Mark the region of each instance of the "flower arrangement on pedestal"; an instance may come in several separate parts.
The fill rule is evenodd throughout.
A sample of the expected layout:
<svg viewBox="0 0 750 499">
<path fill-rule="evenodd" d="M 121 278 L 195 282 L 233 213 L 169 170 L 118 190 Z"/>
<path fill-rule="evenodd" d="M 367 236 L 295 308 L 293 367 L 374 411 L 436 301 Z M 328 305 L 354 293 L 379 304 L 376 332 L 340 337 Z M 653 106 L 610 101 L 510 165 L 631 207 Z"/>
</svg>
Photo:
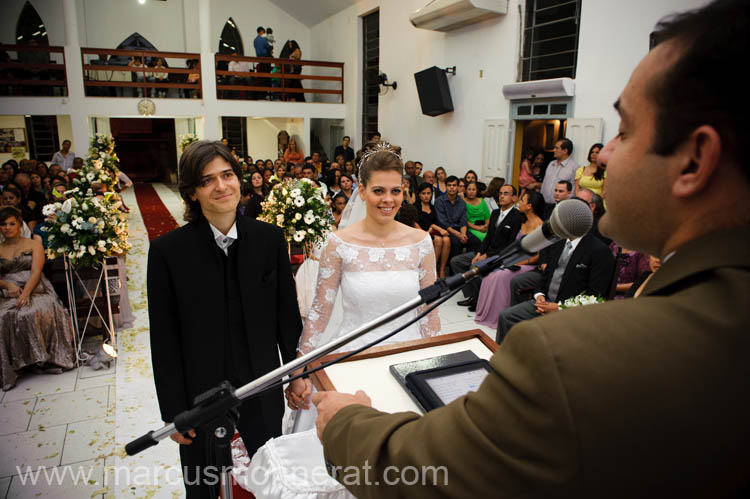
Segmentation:
<svg viewBox="0 0 750 499">
<path fill-rule="evenodd" d="M 263 211 L 257 219 L 278 226 L 283 230 L 284 236 L 289 243 L 295 243 L 307 248 L 315 244 L 323 242 L 332 227 L 332 218 L 330 209 L 324 199 L 323 189 L 317 187 L 308 179 L 289 179 L 274 186 L 262 205 Z"/>
<path fill-rule="evenodd" d="M 103 199 L 95 196 L 89 190 L 84 197 L 79 197 L 80 192 L 77 188 L 68 192 L 74 195 L 64 201 L 46 205 L 43 209 L 46 224 L 43 230 L 49 233 L 48 240 L 47 257 L 52 258 L 67 256 L 75 268 L 99 267 L 103 258 L 123 253 L 130 249 L 131 245 L 128 241 L 128 226 L 125 214 L 119 210 L 121 202 L 117 200 L 115 192 L 106 192 Z"/>
<path fill-rule="evenodd" d="M 198 136 L 195 134 L 189 134 L 187 135 L 180 135 L 180 153 L 184 152 L 185 148 L 192 143 L 199 140 Z"/>
<path fill-rule="evenodd" d="M 604 297 L 598 296 L 589 295 L 582 293 L 574 297 L 569 298 L 559 304 L 559 308 L 563 310 L 576 307 L 590 305 L 600 303 L 604 303 L 605 301 Z"/>
<path fill-rule="evenodd" d="M 90 157 L 84 163 L 83 167 L 74 171 L 76 175 L 72 182 L 75 187 L 81 193 L 87 193 L 91 188 L 92 184 L 99 183 L 104 185 L 107 191 L 114 192 L 117 185 L 117 173 L 113 173 L 111 169 L 104 166 L 104 161 L 97 159 L 93 159 Z"/>
<path fill-rule="evenodd" d="M 103 167 L 111 170 L 115 177 L 119 170 L 119 166 L 120 162 L 114 150 L 115 146 L 115 142 L 113 137 L 111 134 L 105 135 L 106 134 L 97 133 L 93 138 L 92 136 L 89 151 L 89 161 L 100 160 Z"/>
</svg>

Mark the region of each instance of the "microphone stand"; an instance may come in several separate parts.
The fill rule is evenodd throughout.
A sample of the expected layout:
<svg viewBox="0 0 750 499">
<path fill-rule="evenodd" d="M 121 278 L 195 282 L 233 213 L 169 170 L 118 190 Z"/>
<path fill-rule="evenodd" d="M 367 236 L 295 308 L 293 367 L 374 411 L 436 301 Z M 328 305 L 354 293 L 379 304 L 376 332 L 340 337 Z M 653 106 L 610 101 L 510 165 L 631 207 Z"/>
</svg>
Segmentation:
<svg viewBox="0 0 750 499">
<path fill-rule="evenodd" d="M 200 427 L 209 435 L 213 437 L 216 463 L 222 468 L 221 483 L 222 497 L 231 498 L 231 455 L 230 446 L 238 416 L 238 408 L 242 401 L 265 390 L 296 370 L 303 368 L 348 343 L 424 304 L 430 304 L 454 291 L 480 276 L 483 276 L 505 264 L 515 263 L 527 255 L 523 250 L 517 249 L 508 253 L 490 257 L 478 263 L 465 273 L 438 280 L 433 284 L 419 291 L 418 296 L 366 323 L 352 331 L 285 364 L 236 389 L 227 381 L 196 397 L 194 401 L 194 407 L 176 415 L 174 421 L 157 430 L 149 432 L 128 443 L 125 449 L 127 454 L 132 456 L 158 443 L 176 432 L 184 433 L 191 429 Z"/>
</svg>

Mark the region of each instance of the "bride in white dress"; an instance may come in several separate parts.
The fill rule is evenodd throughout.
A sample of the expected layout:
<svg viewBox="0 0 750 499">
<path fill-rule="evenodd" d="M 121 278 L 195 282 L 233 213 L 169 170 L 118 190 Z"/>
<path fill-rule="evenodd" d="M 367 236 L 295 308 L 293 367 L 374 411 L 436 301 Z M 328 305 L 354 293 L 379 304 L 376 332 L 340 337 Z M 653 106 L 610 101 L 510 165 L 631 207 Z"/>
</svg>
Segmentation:
<svg viewBox="0 0 750 499">
<path fill-rule="evenodd" d="M 431 237 L 423 231 L 409 227 L 393 220 L 403 201 L 402 184 L 403 167 L 398 148 L 384 143 L 368 144 L 360 164 L 360 184 L 357 192 L 365 207 L 365 218 L 331 234 L 321 254 L 315 296 L 307 317 L 298 348 L 301 356 L 330 340 L 324 332 L 333 311 L 339 288 L 343 307 L 343 316 L 338 334 L 344 334 L 413 298 L 421 288 L 431 284 L 436 280 L 436 263 Z M 259 449 L 253 458 L 244 483 L 257 497 L 316 498 L 351 497 L 343 487 L 325 474 L 322 449 L 314 428 L 315 410 L 309 399 L 313 387 L 308 379 L 300 379 L 291 383 L 285 392 L 290 408 L 299 409 L 295 429 L 300 432 L 273 439 Z M 382 343 L 386 344 L 440 335 L 440 320 L 435 309 L 424 318 Z M 421 314 L 421 307 L 343 346 L 339 351 L 348 351 L 361 347 Z M 312 473 L 301 473 L 304 468 Z"/>
</svg>

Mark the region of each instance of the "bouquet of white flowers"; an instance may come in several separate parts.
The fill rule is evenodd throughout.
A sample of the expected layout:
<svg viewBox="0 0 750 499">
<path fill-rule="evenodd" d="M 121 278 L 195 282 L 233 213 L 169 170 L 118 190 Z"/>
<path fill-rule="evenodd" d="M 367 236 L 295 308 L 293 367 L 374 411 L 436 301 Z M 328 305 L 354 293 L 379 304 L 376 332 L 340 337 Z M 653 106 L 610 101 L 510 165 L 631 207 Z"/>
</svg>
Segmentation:
<svg viewBox="0 0 750 499">
<path fill-rule="evenodd" d="M 96 183 L 100 183 L 104 185 L 108 191 L 114 191 L 117 184 L 117 174 L 110 169 L 105 167 L 103 161 L 90 157 L 84 163 L 82 168 L 75 171 L 76 175 L 73 180 L 73 184 L 77 189 L 76 193 L 84 193 L 88 192 L 92 184 Z"/>
<path fill-rule="evenodd" d="M 125 214 L 119 210 L 121 203 L 113 192 L 107 192 L 102 200 L 94 196 L 89 190 L 86 197 L 76 197 L 77 192 L 73 192 L 74 196 L 67 199 L 63 202 L 58 202 L 47 205 L 42 209 L 47 221 L 43 230 L 49 233 L 47 254 L 49 258 L 68 256 L 75 268 L 99 266 L 103 258 L 126 252 L 132 247 L 128 241 L 128 226 Z"/>
<path fill-rule="evenodd" d="M 584 292 L 574 297 L 569 298 L 559 304 L 559 309 L 566 309 L 583 306 L 606 302 L 604 298 L 600 296 L 586 295 Z"/>
<path fill-rule="evenodd" d="M 185 148 L 192 143 L 199 140 L 199 138 L 194 134 L 190 134 L 186 135 L 181 135 L 180 138 L 180 152 L 184 152 Z"/>
<path fill-rule="evenodd" d="M 332 217 L 330 210 L 324 199 L 323 189 L 318 188 L 308 179 L 295 180 L 290 179 L 275 185 L 262 205 L 263 211 L 258 219 L 282 228 L 286 239 L 290 243 L 294 242 L 300 245 L 307 247 L 324 241 L 327 233 L 331 231 Z"/>
</svg>

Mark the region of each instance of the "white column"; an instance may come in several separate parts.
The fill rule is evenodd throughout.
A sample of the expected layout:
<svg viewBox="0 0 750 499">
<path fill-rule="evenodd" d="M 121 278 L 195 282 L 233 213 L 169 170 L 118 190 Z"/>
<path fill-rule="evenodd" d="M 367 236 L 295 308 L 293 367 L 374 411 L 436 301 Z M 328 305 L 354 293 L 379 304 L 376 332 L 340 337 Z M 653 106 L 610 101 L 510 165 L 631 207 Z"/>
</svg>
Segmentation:
<svg viewBox="0 0 750 499">
<path fill-rule="evenodd" d="M 201 74 L 203 97 L 205 123 L 204 138 L 210 140 L 219 140 L 221 137 L 221 131 L 219 125 L 219 116 L 217 112 L 216 85 L 214 66 L 214 54 L 211 50 L 212 43 L 211 26 L 211 17 L 210 0 L 199 0 L 200 51 L 201 57 Z"/>
<path fill-rule="evenodd" d="M 65 34 L 66 43 L 64 49 L 68 90 L 67 106 L 70 116 L 72 131 L 73 150 L 80 156 L 86 156 L 89 144 L 89 128 L 86 113 L 80 110 L 85 109 L 84 100 L 84 90 L 81 53 L 78 32 L 76 5 L 76 0 L 62 0 L 63 7 Z"/>
<path fill-rule="evenodd" d="M 303 137 L 306 144 L 306 154 L 311 156 L 312 154 L 311 147 L 312 149 L 311 132 L 311 119 L 308 115 L 303 118 Z"/>
</svg>

